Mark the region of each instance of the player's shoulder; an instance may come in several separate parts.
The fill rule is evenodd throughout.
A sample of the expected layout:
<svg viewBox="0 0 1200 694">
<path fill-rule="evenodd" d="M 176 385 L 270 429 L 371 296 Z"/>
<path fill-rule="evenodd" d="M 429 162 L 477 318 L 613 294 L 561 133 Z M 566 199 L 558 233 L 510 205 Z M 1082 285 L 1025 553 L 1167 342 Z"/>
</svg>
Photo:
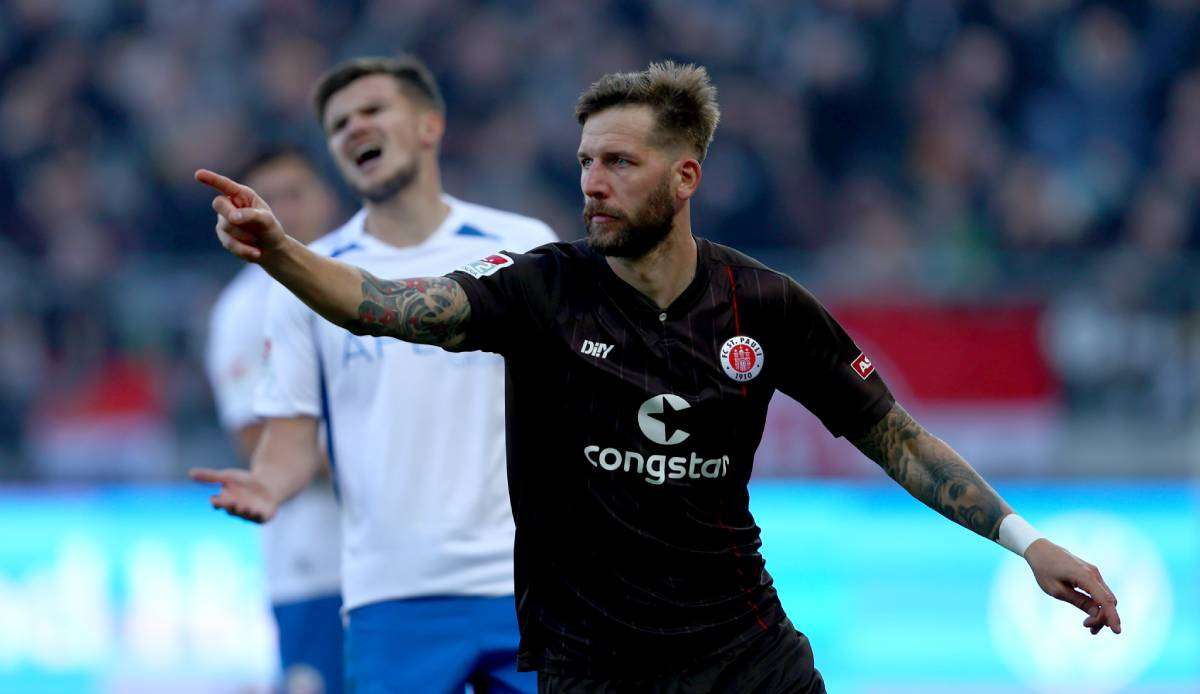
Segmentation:
<svg viewBox="0 0 1200 694">
<path fill-rule="evenodd" d="M 261 297 L 262 293 L 271 283 L 271 278 L 260 266 L 253 264 L 246 264 L 224 287 L 218 295 L 213 305 L 212 314 L 215 320 L 234 312 L 246 302 L 253 301 L 255 297 Z"/>
<path fill-rule="evenodd" d="M 561 284 L 566 277 L 582 275 L 578 270 L 578 262 L 587 256 L 579 246 L 579 242 L 555 242 L 545 243 L 523 251 L 508 249 L 497 251 L 488 256 L 457 268 L 456 273 L 462 273 L 477 280 L 499 273 L 500 282 L 514 281 L 529 287 L 537 286 L 547 289 Z"/>
<path fill-rule="evenodd" d="M 559 238 L 546 223 L 536 218 L 512 212 L 465 201 L 445 195 L 446 200 L 453 206 L 462 219 L 462 226 L 455 232 L 460 235 L 487 237 L 495 238 L 502 247 L 529 248 L 555 241 Z"/>
<path fill-rule="evenodd" d="M 557 241 L 557 240 L 534 247 L 521 255 L 526 264 L 536 264 L 542 267 L 555 266 L 569 267 L 578 264 L 592 262 L 592 253 L 588 248 L 586 240 L 566 241 Z"/>
<path fill-rule="evenodd" d="M 790 279 L 785 273 L 770 267 L 750 256 L 742 252 L 728 246 L 705 239 L 698 239 L 698 242 L 707 246 L 707 256 L 710 263 L 729 268 L 739 274 L 770 276 Z"/>
<path fill-rule="evenodd" d="M 256 327 L 261 325 L 256 319 L 261 310 L 262 298 L 273 283 L 268 274 L 256 265 L 247 265 L 224 287 L 215 300 L 209 315 L 205 352 L 210 367 L 254 347 L 261 334 L 256 332 Z"/>
<path fill-rule="evenodd" d="M 710 264 L 726 269 L 718 271 L 717 275 L 726 281 L 732 280 L 737 286 L 739 296 L 751 297 L 756 296 L 765 301 L 786 301 L 799 297 L 807 300 L 813 298 L 811 294 L 791 276 L 731 247 L 704 239 L 699 239 L 700 243 L 707 244 L 707 256 Z"/>
</svg>

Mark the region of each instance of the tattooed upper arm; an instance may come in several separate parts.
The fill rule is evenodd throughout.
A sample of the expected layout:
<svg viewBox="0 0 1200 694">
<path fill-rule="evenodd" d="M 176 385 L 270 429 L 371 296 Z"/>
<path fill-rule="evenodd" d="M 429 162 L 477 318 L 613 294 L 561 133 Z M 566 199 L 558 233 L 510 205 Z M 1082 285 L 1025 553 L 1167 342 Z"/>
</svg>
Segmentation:
<svg viewBox="0 0 1200 694">
<path fill-rule="evenodd" d="M 862 452 L 882 467 L 884 471 L 916 498 L 948 518 L 989 539 L 996 539 L 1000 521 L 1012 511 L 998 494 L 951 447 L 925 430 L 897 403 L 880 421 L 860 435 L 851 438 L 851 442 Z"/>
<path fill-rule="evenodd" d="M 465 340 L 464 330 L 470 315 L 470 305 L 465 292 L 459 284 L 450 278 L 440 277 L 394 280 L 381 280 L 365 270 L 360 270 L 362 277 L 362 301 L 358 308 L 357 317 L 345 327 L 356 334 L 388 336 L 406 341 L 454 348 Z"/>
</svg>

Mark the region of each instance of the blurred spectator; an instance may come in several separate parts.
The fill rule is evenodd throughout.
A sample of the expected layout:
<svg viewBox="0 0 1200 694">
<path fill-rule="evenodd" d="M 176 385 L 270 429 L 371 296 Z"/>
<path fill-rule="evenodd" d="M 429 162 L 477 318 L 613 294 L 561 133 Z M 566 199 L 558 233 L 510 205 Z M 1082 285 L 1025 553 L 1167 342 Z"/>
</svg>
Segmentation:
<svg viewBox="0 0 1200 694">
<path fill-rule="evenodd" d="M 884 296 L 890 301 L 1031 301 L 1051 306 L 1047 342 L 1058 355 L 1070 407 L 1081 413 L 1100 403 L 1186 421 L 1200 413 L 1200 377 L 1200 273 L 1197 192 L 1200 187 L 1200 71 L 1196 70 L 1200 2 L 1161 0 L 1141 4 L 1038 0 L 963 3 L 950 0 L 694 1 L 564 3 L 536 0 L 497 4 L 470 0 L 237 0 L 170 2 L 139 0 L 16 0 L 0 5 L 0 239 L 0 444 L 7 470 L 68 469 L 72 426 L 134 431 L 167 460 L 164 476 L 220 442 L 195 364 L 199 314 L 229 269 L 215 257 L 207 195 L 190 178 L 198 165 L 229 170 L 264 144 L 300 140 L 316 155 L 324 149 L 308 101 L 313 81 L 331 61 L 353 54 L 415 51 L 428 59 L 445 88 L 451 125 L 443 156 L 449 192 L 545 218 L 567 235 L 580 228 L 573 102 L 580 90 L 605 71 L 635 69 L 667 56 L 707 65 L 722 95 L 724 118 L 705 168 L 705 193 L 695 215 L 701 234 L 777 260 L 825 295 Z M 1151 372 L 1155 339 L 1190 378 L 1135 385 Z M 140 470 L 140 462 L 113 454 L 96 468 Z"/>
</svg>

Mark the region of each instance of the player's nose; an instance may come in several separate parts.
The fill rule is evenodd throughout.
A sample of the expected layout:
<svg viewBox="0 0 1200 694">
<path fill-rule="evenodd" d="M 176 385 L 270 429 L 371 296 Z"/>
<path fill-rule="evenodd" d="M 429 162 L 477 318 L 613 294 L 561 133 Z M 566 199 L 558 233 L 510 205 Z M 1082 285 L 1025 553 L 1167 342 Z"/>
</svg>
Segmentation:
<svg viewBox="0 0 1200 694">
<path fill-rule="evenodd" d="M 582 192 L 589 198 L 603 199 L 609 196 L 609 187 L 606 178 L 599 167 L 594 166 L 581 172 L 581 184 Z"/>
<path fill-rule="evenodd" d="M 349 116 L 346 122 L 345 129 L 347 140 L 353 141 L 371 126 L 371 118 L 365 114 L 354 113 Z"/>
</svg>

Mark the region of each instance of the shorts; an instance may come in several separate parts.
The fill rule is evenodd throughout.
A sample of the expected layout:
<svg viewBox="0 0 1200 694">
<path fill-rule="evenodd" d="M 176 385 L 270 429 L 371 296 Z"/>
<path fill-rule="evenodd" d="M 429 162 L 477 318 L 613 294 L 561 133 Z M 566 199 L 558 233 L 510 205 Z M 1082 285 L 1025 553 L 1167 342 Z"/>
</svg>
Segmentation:
<svg viewBox="0 0 1200 694">
<path fill-rule="evenodd" d="M 340 610 L 342 603 L 340 595 L 330 595 L 299 601 L 273 604 L 272 609 L 278 629 L 278 643 L 283 676 L 282 691 L 322 691 L 326 694 L 341 694 L 343 677 L 343 626 Z"/>
<path fill-rule="evenodd" d="M 385 601 L 362 606 L 349 610 L 346 637 L 346 689 L 349 694 L 397 694 L 454 692 L 461 694 L 468 683 L 477 694 L 532 694 L 538 689 L 534 673 L 516 671 L 516 658 L 519 636 L 513 597 L 446 596 Z"/>
<path fill-rule="evenodd" d="M 713 656 L 678 673 L 645 678 L 608 680 L 540 673 L 538 679 L 538 694 L 683 694 L 716 692 L 734 694 L 824 694 L 826 690 L 820 673 L 815 669 L 812 650 L 808 639 L 786 619 L 781 623 L 746 642 L 743 646 Z"/>
</svg>

